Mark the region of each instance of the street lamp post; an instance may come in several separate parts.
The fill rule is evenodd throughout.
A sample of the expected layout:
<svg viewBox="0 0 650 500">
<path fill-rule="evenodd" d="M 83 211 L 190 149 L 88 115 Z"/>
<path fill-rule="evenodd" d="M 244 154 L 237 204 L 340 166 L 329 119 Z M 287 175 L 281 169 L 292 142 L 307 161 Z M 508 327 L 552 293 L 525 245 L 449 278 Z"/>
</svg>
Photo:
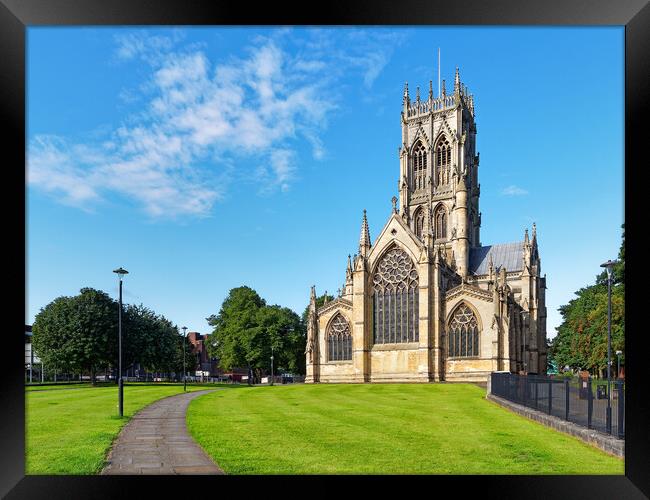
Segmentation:
<svg viewBox="0 0 650 500">
<path fill-rule="evenodd" d="M 613 266 L 618 263 L 615 261 L 609 260 L 600 266 L 607 268 L 608 292 L 608 325 L 607 370 L 608 387 L 607 392 L 608 397 L 607 399 L 606 426 L 606 431 L 611 434 L 611 292 L 612 270 Z"/>
<path fill-rule="evenodd" d="M 119 275 L 119 300 L 118 323 L 118 382 L 119 416 L 123 417 L 123 389 L 122 366 L 122 296 L 123 276 L 129 272 L 121 267 L 113 271 L 115 273 Z"/>
<path fill-rule="evenodd" d="M 271 346 L 272 353 L 271 356 L 271 384 L 269 385 L 273 385 L 274 383 L 273 364 L 274 359 L 273 350 L 273 346 Z"/>
<path fill-rule="evenodd" d="M 182 328 L 184 333 L 183 336 L 184 336 L 183 341 L 183 370 L 184 388 L 184 392 L 186 392 L 186 376 L 187 378 L 186 369 L 186 334 L 187 328 L 188 327 L 184 326 Z"/>
</svg>

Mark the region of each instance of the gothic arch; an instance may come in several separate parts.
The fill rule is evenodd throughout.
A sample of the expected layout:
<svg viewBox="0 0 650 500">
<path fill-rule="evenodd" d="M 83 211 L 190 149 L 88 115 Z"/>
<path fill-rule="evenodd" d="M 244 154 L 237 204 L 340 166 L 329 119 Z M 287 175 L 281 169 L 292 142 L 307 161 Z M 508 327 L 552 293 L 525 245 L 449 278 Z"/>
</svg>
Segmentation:
<svg viewBox="0 0 650 500">
<path fill-rule="evenodd" d="M 391 245 L 380 257 L 374 270 L 371 275 L 371 288 L 373 300 L 372 316 L 373 320 L 373 343 L 378 344 L 415 342 L 419 341 L 419 316 L 418 312 L 419 304 L 419 277 L 415 260 L 411 258 L 407 252 L 397 245 Z"/>
<path fill-rule="evenodd" d="M 338 311 L 332 317 L 327 324 L 325 332 L 325 343 L 327 347 L 327 361 L 352 361 L 352 335 L 349 320 L 342 314 Z"/>
<path fill-rule="evenodd" d="M 411 149 L 410 158 L 410 167 L 412 183 L 411 189 L 416 190 L 427 188 L 426 187 L 427 172 L 429 171 L 429 151 L 424 142 L 420 137 L 414 143 Z"/>
<path fill-rule="evenodd" d="M 474 306 L 465 300 L 462 300 L 453 307 L 445 322 L 446 340 L 447 357 L 461 358 L 480 357 L 480 346 L 481 336 L 483 329 L 480 315 Z"/>
<path fill-rule="evenodd" d="M 434 166 L 434 183 L 436 186 L 449 184 L 451 180 L 451 167 L 453 160 L 453 143 L 448 139 L 446 134 L 442 133 L 437 139 L 433 149 L 433 159 L 432 163 Z"/>
<path fill-rule="evenodd" d="M 417 130 L 413 138 L 411 146 L 411 152 L 413 151 L 414 147 L 418 142 L 422 142 L 425 148 L 429 150 L 431 146 L 431 142 L 421 125 Z"/>
<path fill-rule="evenodd" d="M 413 231 L 420 240 L 424 240 L 423 239 L 424 234 L 423 234 L 425 219 L 425 210 L 420 206 L 415 210 L 413 217 Z"/>
<path fill-rule="evenodd" d="M 434 214 L 433 218 L 434 240 L 443 239 L 448 239 L 449 229 L 449 217 L 446 205 L 441 201 L 436 207 L 433 213 Z"/>
<path fill-rule="evenodd" d="M 384 258 L 386 254 L 395 248 L 397 248 L 405 252 L 409 257 L 414 264 L 418 262 L 419 257 L 414 252 L 414 251 L 402 242 L 395 239 L 393 239 L 379 252 L 376 258 L 374 258 L 369 267 L 370 269 L 369 275 L 372 277 L 375 273 L 380 263 Z M 417 246 L 417 251 L 419 252 L 421 246 Z"/>
</svg>

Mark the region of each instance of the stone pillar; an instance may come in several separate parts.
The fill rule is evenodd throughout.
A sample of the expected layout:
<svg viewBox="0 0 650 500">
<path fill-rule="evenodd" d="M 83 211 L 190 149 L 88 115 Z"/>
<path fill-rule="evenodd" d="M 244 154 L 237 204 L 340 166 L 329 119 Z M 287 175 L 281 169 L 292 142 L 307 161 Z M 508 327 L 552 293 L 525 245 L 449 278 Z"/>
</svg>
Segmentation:
<svg viewBox="0 0 650 500">
<path fill-rule="evenodd" d="M 422 253 L 422 257 L 416 267 L 418 271 L 418 284 L 419 310 L 418 330 L 419 346 L 417 368 L 417 376 L 428 381 L 431 377 L 432 351 L 432 334 L 431 330 L 432 318 L 432 295 L 431 285 L 432 281 L 431 270 L 429 263 L 428 248 L 425 248 Z"/>
<path fill-rule="evenodd" d="M 353 274 L 353 289 L 354 291 L 352 299 L 353 305 L 352 322 L 353 336 L 352 344 L 355 381 L 362 382 L 368 382 L 370 377 L 370 355 L 369 351 L 372 322 L 370 316 L 372 308 L 370 307 L 371 299 L 368 280 L 367 263 L 365 258 L 359 256 L 357 260 Z"/>
</svg>

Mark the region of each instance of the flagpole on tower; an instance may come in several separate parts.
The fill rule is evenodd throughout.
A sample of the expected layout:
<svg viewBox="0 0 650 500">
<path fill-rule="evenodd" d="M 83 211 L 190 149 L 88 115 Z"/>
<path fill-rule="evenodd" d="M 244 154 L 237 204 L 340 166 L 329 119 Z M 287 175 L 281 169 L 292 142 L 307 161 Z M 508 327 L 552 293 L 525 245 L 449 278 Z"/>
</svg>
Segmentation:
<svg viewBox="0 0 650 500">
<path fill-rule="evenodd" d="M 438 48 L 438 97 L 440 97 L 440 48 Z"/>
</svg>

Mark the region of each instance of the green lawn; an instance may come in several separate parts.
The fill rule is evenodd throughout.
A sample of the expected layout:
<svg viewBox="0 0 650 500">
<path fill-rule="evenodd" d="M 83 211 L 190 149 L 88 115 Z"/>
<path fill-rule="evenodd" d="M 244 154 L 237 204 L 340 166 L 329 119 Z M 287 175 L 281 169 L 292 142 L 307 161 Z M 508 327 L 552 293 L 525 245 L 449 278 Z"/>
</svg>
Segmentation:
<svg viewBox="0 0 650 500">
<path fill-rule="evenodd" d="M 118 418 L 118 388 L 113 385 L 93 387 L 81 385 L 28 387 L 26 391 L 26 474 L 96 474 L 103 468 L 105 457 L 114 439 L 128 419 L 141 408 L 158 399 L 183 392 L 183 385 L 148 385 L 142 384 L 124 385 L 124 418 Z M 188 390 L 200 390 L 206 387 L 188 385 Z"/>
<path fill-rule="evenodd" d="M 619 474 L 624 474 L 624 462 L 578 440 L 512 413 L 485 399 L 485 390 L 470 384 L 362 384 L 358 385 L 313 385 L 269 386 L 217 391 L 197 399 L 190 404 L 187 420 L 191 434 L 213 459 L 229 474 Z"/>
</svg>

